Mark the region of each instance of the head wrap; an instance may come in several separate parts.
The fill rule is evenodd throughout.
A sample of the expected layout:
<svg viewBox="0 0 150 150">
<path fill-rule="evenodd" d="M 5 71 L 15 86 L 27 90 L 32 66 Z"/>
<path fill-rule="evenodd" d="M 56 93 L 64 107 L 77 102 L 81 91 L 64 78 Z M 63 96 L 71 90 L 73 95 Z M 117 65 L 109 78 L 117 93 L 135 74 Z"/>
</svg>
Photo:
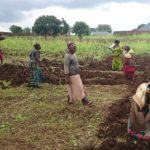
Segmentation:
<svg viewBox="0 0 150 150">
<path fill-rule="evenodd" d="M 124 50 L 129 51 L 130 49 L 131 48 L 127 45 L 126 44 L 123 48 Z"/>
<path fill-rule="evenodd" d="M 40 50 L 41 48 L 40 44 L 39 43 L 35 43 L 34 46 L 35 49 Z"/>
<path fill-rule="evenodd" d="M 67 45 L 68 50 L 71 50 L 72 48 L 76 48 L 76 47 L 75 43 L 71 42 L 68 42 Z"/>
<path fill-rule="evenodd" d="M 141 110 L 144 106 L 146 101 L 146 93 L 149 92 L 150 92 L 150 82 L 148 83 L 142 83 L 138 88 L 134 96 L 133 97 L 134 101 L 137 103 Z"/>
<path fill-rule="evenodd" d="M 117 39 L 113 41 L 115 42 L 113 43 L 119 44 L 121 42 Z"/>
</svg>

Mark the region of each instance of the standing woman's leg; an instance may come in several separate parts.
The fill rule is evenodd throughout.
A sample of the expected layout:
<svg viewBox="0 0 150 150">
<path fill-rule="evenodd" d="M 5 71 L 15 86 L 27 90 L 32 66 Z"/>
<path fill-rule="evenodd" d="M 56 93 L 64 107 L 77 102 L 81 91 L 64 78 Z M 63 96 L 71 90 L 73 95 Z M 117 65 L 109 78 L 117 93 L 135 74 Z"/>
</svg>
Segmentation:
<svg viewBox="0 0 150 150">
<path fill-rule="evenodd" d="M 113 57 L 112 64 L 112 70 L 116 71 L 115 70 L 117 69 L 116 65 L 117 65 L 116 59 L 117 58 Z"/>
<path fill-rule="evenodd" d="M 73 95 L 72 97 L 73 93 L 71 84 L 67 84 L 68 97 L 68 103 L 71 104 L 73 103 Z"/>
<path fill-rule="evenodd" d="M 119 71 L 122 71 L 123 69 L 123 62 L 121 57 L 119 57 L 118 60 L 119 66 L 118 67 Z"/>
</svg>

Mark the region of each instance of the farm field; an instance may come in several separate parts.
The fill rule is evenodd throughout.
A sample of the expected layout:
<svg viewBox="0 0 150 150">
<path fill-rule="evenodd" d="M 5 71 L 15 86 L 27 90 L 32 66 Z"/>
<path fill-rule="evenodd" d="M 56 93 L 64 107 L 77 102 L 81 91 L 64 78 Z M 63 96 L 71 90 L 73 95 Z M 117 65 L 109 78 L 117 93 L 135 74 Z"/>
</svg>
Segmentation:
<svg viewBox="0 0 150 150">
<path fill-rule="evenodd" d="M 106 56 L 111 53 L 108 49 L 108 47 L 112 44 L 114 39 L 120 39 L 121 41 L 121 45 L 128 45 L 133 49 L 136 54 L 149 53 L 150 53 L 150 47 L 149 43 L 150 39 L 150 35 L 146 34 L 142 35 L 122 36 L 110 36 L 112 35 L 106 36 L 88 36 L 83 38 L 82 41 L 79 41 L 78 37 L 74 36 L 68 37 L 62 37 L 50 38 L 50 37 L 46 40 L 42 37 L 20 37 L 22 36 L 9 37 L 5 40 L 0 42 L 0 48 L 2 48 L 7 55 L 9 55 L 17 57 L 28 57 L 29 54 L 33 47 L 34 43 L 38 42 L 41 44 L 42 50 L 42 55 L 43 57 L 54 58 L 61 58 L 61 60 L 63 55 L 64 57 L 66 47 L 66 43 L 69 41 L 74 41 L 76 44 L 78 49 L 77 54 L 79 58 L 91 58 L 95 60 L 99 60 L 104 58 Z"/>
<path fill-rule="evenodd" d="M 150 56 L 150 47 L 149 43 L 150 37 L 149 35 L 136 35 L 132 36 L 123 36 L 117 37 L 113 36 L 99 37 L 86 37 L 80 42 L 77 37 L 65 38 L 48 39 L 28 37 L 11 37 L 1 42 L 0 43 L 0 48 L 5 52 L 5 63 L 0 66 L 0 83 L 4 85 L 0 89 L 0 149 L 5 150 L 77 150 L 106 150 L 135 149 L 140 150 L 144 147 L 145 150 L 149 149 L 150 143 L 144 142 L 135 143 L 131 140 L 129 138 L 126 131 L 127 121 L 129 113 L 129 99 L 133 94 L 138 86 L 143 82 L 149 80 L 150 73 L 148 67 Z M 78 50 L 79 62 L 81 66 L 81 75 L 83 82 L 86 85 L 90 100 L 94 103 L 90 107 L 84 106 L 79 102 L 73 105 L 67 105 L 67 93 L 64 80 L 63 67 L 63 57 L 65 53 L 66 42 L 72 40 L 77 44 Z M 111 53 L 108 48 L 115 38 L 121 39 L 123 45 L 128 43 L 135 52 L 135 59 L 137 68 L 135 81 L 129 81 L 125 79 L 123 72 L 111 71 L 111 64 L 112 60 Z M 27 65 L 27 57 L 32 49 L 32 45 L 36 42 L 39 42 L 42 47 L 42 61 L 47 69 L 47 73 L 45 76 L 44 82 L 40 89 L 34 89 L 27 87 L 29 72 Z M 6 80 L 10 81 L 10 84 L 6 82 Z"/>
<path fill-rule="evenodd" d="M 67 99 L 66 90 L 65 86 L 59 86 L 44 84 L 41 89 L 32 89 L 28 88 L 24 85 L 16 88 L 12 88 L 4 90 L 0 93 L 1 100 L 0 107 L 1 111 L 0 140 L 0 149 L 6 150 L 11 149 L 22 150 L 29 149 L 42 150 L 40 149 L 55 150 L 79 149 L 91 144 L 96 144 L 96 142 L 100 143 L 102 142 L 97 136 L 99 124 L 103 122 L 106 109 L 110 103 L 116 101 L 116 94 L 118 99 L 123 97 L 126 93 L 118 95 L 117 92 L 122 86 L 120 85 L 112 86 L 107 85 L 103 86 L 95 85 L 88 87 L 88 90 L 90 94 L 90 98 L 94 104 L 93 106 L 89 107 L 83 106 L 79 103 L 72 105 L 67 105 Z M 127 89 L 127 86 L 123 84 L 122 92 Z M 104 95 L 108 95 L 105 98 Z"/>
</svg>

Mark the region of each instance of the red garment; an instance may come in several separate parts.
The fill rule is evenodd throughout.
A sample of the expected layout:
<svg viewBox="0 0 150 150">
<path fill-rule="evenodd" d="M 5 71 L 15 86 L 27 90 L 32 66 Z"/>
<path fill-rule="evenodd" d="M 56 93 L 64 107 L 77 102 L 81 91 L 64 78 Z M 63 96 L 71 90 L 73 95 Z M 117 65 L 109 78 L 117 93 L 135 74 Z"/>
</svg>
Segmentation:
<svg viewBox="0 0 150 150">
<path fill-rule="evenodd" d="M 124 66 L 124 70 L 123 68 L 126 78 L 131 79 L 133 79 L 135 74 L 136 68 L 135 66 L 131 65 L 130 64 L 130 59 L 125 59 Z"/>
<path fill-rule="evenodd" d="M 127 78 L 129 79 L 133 79 L 135 74 L 136 67 L 127 65 L 125 65 L 124 68 L 124 72 Z"/>
</svg>

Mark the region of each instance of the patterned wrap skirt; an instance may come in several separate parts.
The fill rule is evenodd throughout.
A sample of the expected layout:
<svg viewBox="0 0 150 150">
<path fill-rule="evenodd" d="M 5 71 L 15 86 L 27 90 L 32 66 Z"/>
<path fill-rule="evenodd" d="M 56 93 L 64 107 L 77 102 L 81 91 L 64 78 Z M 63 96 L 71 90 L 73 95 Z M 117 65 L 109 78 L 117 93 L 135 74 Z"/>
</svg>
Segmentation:
<svg viewBox="0 0 150 150">
<path fill-rule="evenodd" d="M 30 61 L 29 64 L 30 72 L 30 76 L 29 85 L 32 86 L 40 86 L 38 85 L 42 82 L 43 78 L 43 75 L 42 70 L 37 64 L 35 61 Z"/>
</svg>

